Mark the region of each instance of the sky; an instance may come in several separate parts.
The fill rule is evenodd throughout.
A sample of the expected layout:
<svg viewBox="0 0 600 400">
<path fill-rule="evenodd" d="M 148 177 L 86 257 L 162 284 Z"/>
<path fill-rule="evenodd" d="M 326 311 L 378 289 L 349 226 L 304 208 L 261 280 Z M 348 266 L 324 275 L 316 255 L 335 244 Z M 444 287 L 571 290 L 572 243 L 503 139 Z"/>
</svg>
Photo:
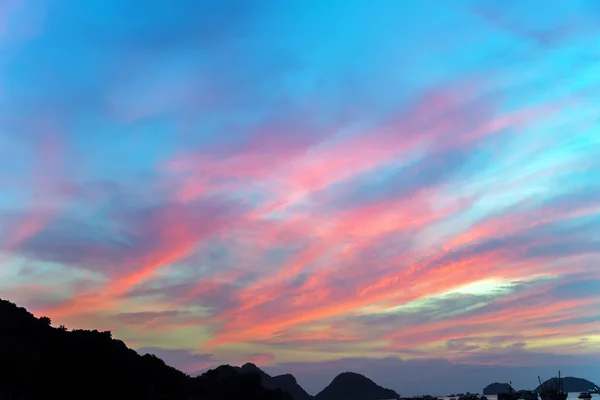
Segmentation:
<svg viewBox="0 0 600 400">
<path fill-rule="evenodd" d="M 512 380 L 517 387 L 533 387 L 539 374 L 549 377 L 557 371 L 600 381 L 600 79 L 600 7 L 597 1 L 335 0 L 174 1 L 100 0 L 96 1 L 0 0 L 0 296 L 67 327 L 106 330 L 143 354 L 150 351 L 190 374 L 224 363 L 240 365 L 250 360 L 271 373 L 290 372 L 313 394 L 338 373 L 352 369 L 403 393 L 478 391 L 488 382 Z"/>
</svg>

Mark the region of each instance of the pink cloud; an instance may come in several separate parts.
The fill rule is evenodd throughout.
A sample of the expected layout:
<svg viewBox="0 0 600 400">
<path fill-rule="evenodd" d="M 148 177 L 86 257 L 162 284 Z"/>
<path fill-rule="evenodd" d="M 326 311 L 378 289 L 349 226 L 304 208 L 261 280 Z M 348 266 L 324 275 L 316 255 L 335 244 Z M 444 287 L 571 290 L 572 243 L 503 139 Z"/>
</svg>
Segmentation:
<svg viewBox="0 0 600 400">
<path fill-rule="evenodd" d="M 64 155 L 65 143 L 61 135 L 51 126 L 43 126 L 38 129 L 49 132 L 41 135 L 39 140 L 31 145 L 32 159 L 28 176 L 20 183 L 30 192 L 24 205 L 24 211 L 11 221 L 5 231 L 10 233 L 0 244 L 5 249 L 10 250 L 15 248 L 38 233 L 52 221 L 62 210 L 63 196 L 57 184 L 64 176 Z"/>
<path fill-rule="evenodd" d="M 135 224 L 135 231 L 142 235 L 152 234 L 150 243 L 139 243 L 137 248 L 133 248 L 130 254 L 124 253 L 119 265 L 110 269 L 109 282 L 91 292 L 87 291 L 74 296 L 72 300 L 61 306 L 47 311 L 54 315 L 71 315 L 86 311 L 112 308 L 118 303 L 119 297 L 139 284 L 153 277 L 156 272 L 160 269 L 173 264 L 191 255 L 201 241 L 232 225 L 239 215 L 237 211 L 230 208 L 228 204 L 222 205 L 215 203 L 198 207 L 173 204 L 162 207 L 148 214 L 137 216 L 132 220 Z"/>
<path fill-rule="evenodd" d="M 597 299 L 578 299 L 569 301 L 554 301 L 544 304 L 524 304 L 520 307 L 502 309 L 497 312 L 490 312 L 486 314 L 466 317 L 449 318 L 441 322 L 415 328 L 405 327 L 399 332 L 390 335 L 391 349 L 399 347 L 406 348 L 413 348 L 428 344 L 472 336 L 510 334 L 518 332 L 534 342 L 536 337 L 542 338 L 548 335 L 553 337 L 565 334 L 573 335 L 575 327 L 569 326 L 559 326 L 551 328 L 538 328 L 539 322 L 529 322 L 528 320 L 537 316 L 542 317 L 544 321 L 553 322 L 552 316 L 564 312 L 572 316 L 585 316 L 589 306 L 598 305 Z M 588 326 L 594 326 L 591 322 Z"/>
<path fill-rule="evenodd" d="M 268 353 L 254 353 L 247 356 L 248 362 L 252 363 L 259 366 L 266 366 L 271 364 L 275 361 L 275 357 L 274 354 Z"/>
<path fill-rule="evenodd" d="M 219 316 L 218 320 L 226 321 L 219 333 L 208 345 L 219 345 L 229 341 L 248 340 L 267 340 L 281 330 L 350 313 L 362 307 L 382 305 L 381 309 L 403 305 L 433 293 L 442 293 L 460 286 L 484 279 L 496 278 L 508 280 L 521 278 L 524 274 L 547 271 L 547 261 L 517 262 L 520 256 L 517 248 L 505 247 L 471 254 L 467 253 L 458 257 L 444 250 L 430 257 L 397 270 L 394 265 L 402 264 L 402 254 L 396 263 L 388 260 L 390 267 L 381 270 L 370 268 L 371 274 L 365 274 L 365 263 L 360 264 L 362 275 L 353 276 L 349 265 L 335 273 L 317 274 L 318 278 L 309 280 L 297 289 L 284 285 L 262 286 L 256 296 L 249 295 L 241 309 L 234 310 L 229 314 Z M 554 269 L 554 273 L 574 272 L 578 270 L 572 263 L 569 268 Z M 349 288 L 339 286 L 345 277 L 354 285 Z M 581 271 L 589 270 L 582 264 Z M 554 310 L 541 315 L 551 315 Z"/>
</svg>

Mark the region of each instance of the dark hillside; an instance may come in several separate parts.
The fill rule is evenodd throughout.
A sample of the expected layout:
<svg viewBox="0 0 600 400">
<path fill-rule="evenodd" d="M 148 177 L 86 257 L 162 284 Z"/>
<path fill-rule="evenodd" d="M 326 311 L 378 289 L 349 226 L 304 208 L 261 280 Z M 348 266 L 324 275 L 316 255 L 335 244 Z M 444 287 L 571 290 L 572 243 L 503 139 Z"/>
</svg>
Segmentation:
<svg viewBox="0 0 600 400">
<path fill-rule="evenodd" d="M 0 400 L 10 399 L 29 400 L 49 399 L 74 400 L 130 400 L 231 399 L 290 400 L 289 396 L 278 390 L 268 390 L 261 385 L 259 374 L 242 374 L 232 367 L 222 366 L 194 379 L 167 365 L 158 357 L 151 355 L 140 356 L 121 341 L 113 339 L 110 332 L 79 330 L 69 331 L 64 328 L 53 328 L 48 318 L 36 318 L 25 309 L 0 299 Z"/>
</svg>

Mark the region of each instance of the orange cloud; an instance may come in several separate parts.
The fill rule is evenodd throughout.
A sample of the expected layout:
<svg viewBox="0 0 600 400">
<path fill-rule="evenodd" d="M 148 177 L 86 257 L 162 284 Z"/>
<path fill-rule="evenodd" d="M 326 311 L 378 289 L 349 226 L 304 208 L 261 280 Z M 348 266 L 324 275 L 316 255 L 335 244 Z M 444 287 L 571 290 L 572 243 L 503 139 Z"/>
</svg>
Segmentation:
<svg viewBox="0 0 600 400">
<path fill-rule="evenodd" d="M 213 209 L 209 206 L 202 214 L 196 215 L 193 207 L 185 207 L 177 205 L 172 205 L 161 208 L 138 222 L 142 225 L 137 227 L 143 235 L 148 231 L 157 235 L 145 248 L 135 249 L 132 255 L 126 257 L 121 264 L 109 278 L 109 282 L 90 293 L 77 294 L 72 300 L 59 307 L 45 311 L 53 315 L 70 315 L 92 310 L 109 309 L 119 302 L 119 297 L 142 282 L 151 278 L 159 269 L 173 264 L 191 255 L 200 241 L 226 228 L 234 216 L 229 214 L 227 210 Z"/>
</svg>

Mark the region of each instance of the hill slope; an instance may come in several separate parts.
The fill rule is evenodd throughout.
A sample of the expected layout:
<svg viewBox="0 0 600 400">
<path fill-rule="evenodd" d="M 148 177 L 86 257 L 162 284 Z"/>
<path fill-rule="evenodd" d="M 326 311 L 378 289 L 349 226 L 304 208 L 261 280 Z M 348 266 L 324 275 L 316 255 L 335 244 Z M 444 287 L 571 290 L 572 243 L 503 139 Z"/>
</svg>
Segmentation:
<svg viewBox="0 0 600 400">
<path fill-rule="evenodd" d="M 239 370 L 243 373 L 256 373 L 260 375 L 261 379 L 261 383 L 265 388 L 272 389 L 279 389 L 290 394 L 293 398 L 293 400 L 310 400 L 314 398 L 306 392 L 297 382 L 294 376 L 290 374 L 279 375 L 274 377 L 272 377 L 263 371 L 255 365 L 251 363 L 248 363 L 243 365 Z"/>
<path fill-rule="evenodd" d="M 279 390 L 269 390 L 261 386 L 259 374 L 242 374 L 233 367 L 223 366 L 208 372 L 197 378 L 192 378 L 169 366 L 156 356 L 150 355 L 141 356 L 120 341 L 113 339 L 110 332 L 80 330 L 70 331 L 52 327 L 49 318 L 36 318 L 24 309 L 0 298 L 0 400 L 9 399 L 34 400 L 45 398 L 58 398 L 62 400 L 139 399 L 155 399 L 172 400 L 195 399 L 211 400 L 221 399 L 292 400 L 290 396 Z"/>
<path fill-rule="evenodd" d="M 284 375 L 279 375 L 272 378 L 277 388 L 279 388 L 282 390 L 291 394 L 294 400 L 310 400 L 314 398 L 304 390 L 297 382 L 294 376 L 290 374 L 282 374 Z"/>
<path fill-rule="evenodd" d="M 349 372 L 345 372 L 335 377 L 331 383 L 322 391 L 315 396 L 315 400 L 366 400 L 399 399 L 400 397 L 395 391 L 381 387 L 368 378 L 360 374 Z"/>
</svg>

